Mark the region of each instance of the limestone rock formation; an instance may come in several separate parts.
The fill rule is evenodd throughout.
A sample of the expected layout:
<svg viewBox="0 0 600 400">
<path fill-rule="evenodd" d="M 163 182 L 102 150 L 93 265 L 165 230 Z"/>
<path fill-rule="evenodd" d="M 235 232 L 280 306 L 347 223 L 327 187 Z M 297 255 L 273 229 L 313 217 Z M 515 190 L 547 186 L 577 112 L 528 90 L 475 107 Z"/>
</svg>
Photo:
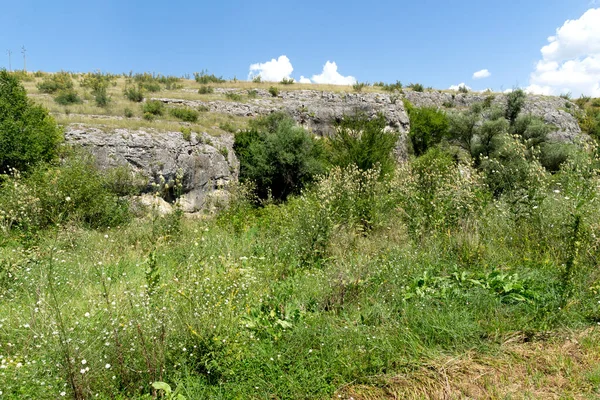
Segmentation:
<svg viewBox="0 0 600 400">
<path fill-rule="evenodd" d="M 239 163 L 233 151 L 233 138 L 224 136 L 217 138 L 202 134 L 193 134 L 189 141 L 185 140 L 180 132 L 153 132 L 149 130 L 138 130 L 116 129 L 106 132 L 98 128 L 84 125 L 73 125 L 66 128 L 65 137 L 69 143 L 79 145 L 89 150 L 96 158 L 99 167 L 104 168 L 126 165 L 147 178 L 146 192 L 160 190 L 167 200 L 172 200 L 181 193 L 180 203 L 185 211 L 192 212 L 204 208 L 209 197 L 238 179 Z"/>
</svg>

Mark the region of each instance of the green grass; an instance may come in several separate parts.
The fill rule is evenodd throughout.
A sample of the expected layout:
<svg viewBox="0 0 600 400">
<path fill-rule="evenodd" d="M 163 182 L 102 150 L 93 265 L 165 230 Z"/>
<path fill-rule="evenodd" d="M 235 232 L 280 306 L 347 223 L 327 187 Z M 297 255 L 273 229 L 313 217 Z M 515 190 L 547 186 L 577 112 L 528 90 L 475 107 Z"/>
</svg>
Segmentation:
<svg viewBox="0 0 600 400">
<path fill-rule="evenodd" d="M 149 214 L 125 226 L 93 231 L 69 225 L 48 229 L 32 237 L 19 232 L 5 232 L 0 247 L 2 278 L 0 282 L 0 353 L 5 367 L 0 370 L 0 385 L 6 398 L 58 398 L 63 391 L 72 398 L 142 398 L 153 393 L 149 382 L 165 381 L 189 398 L 331 398 L 337 393 L 375 393 L 380 381 L 400 392 L 405 389 L 395 378 L 401 375 L 414 382 L 431 382 L 419 389 L 434 394 L 441 377 L 430 372 L 445 365 L 442 360 L 468 355 L 500 363 L 489 370 L 510 380 L 514 377 L 500 354 L 513 350 L 505 345 L 518 335 L 525 342 L 539 343 L 549 333 L 576 332 L 596 324 L 590 317 L 598 314 L 598 271 L 584 254 L 595 251 L 592 244 L 582 244 L 577 283 L 565 307 L 560 296 L 561 265 L 565 260 L 563 237 L 556 231 L 534 229 L 536 221 L 515 225 L 507 221 L 508 204 L 498 203 L 467 215 L 455 225 L 430 231 L 424 237 L 408 229 L 403 212 L 396 208 L 377 208 L 387 195 L 404 189 L 407 170 L 369 204 L 380 212 L 369 231 L 353 221 L 357 179 L 333 175 L 319 184 L 318 188 L 284 204 L 255 209 L 242 201 L 216 216 L 186 220 L 175 214 L 163 218 Z M 563 393 L 593 393 L 597 373 L 592 363 L 572 366 L 559 353 L 545 368 L 526 376 L 540 387 L 558 368 L 571 385 Z M 554 195 L 544 207 L 542 220 L 549 224 L 567 215 L 569 200 Z M 582 355 L 591 356 L 598 346 L 582 340 Z M 455 387 L 461 387 L 460 369 L 448 372 Z M 455 183 L 458 191 L 465 190 L 464 181 Z M 585 225 L 595 231 L 592 215 Z M 483 388 L 494 388 L 494 380 Z M 527 368 L 515 371 L 524 376 Z"/>
</svg>

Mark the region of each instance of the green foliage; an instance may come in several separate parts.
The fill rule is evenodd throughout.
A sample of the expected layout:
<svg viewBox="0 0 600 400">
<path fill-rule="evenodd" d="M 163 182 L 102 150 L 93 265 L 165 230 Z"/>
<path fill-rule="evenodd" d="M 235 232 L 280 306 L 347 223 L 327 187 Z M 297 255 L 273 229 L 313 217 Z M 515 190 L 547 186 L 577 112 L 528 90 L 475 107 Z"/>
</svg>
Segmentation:
<svg viewBox="0 0 600 400">
<path fill-rule="evenodd" d="M 183 125 L 180 129 L 183 139 L 189 142 L 190 140 L 191 142 L 192 133 L 191 129 L 188 127 L 184 127 Z"/>
<path fill-rule="evenodd" d="M 474 217 L 482 210 L 487 203 L 488 199 L 481 175 L 467 164 L 457 164 L 451 155 L 436 148 L 432 148 L 409 165 L 402 166 L 395 180 L 392 185 L 393 195 L 397 200 L 402 212 L 402 216 L 410 232 L 417 238 L 433 232 L 441 232 L 457 227 L 460 221 L 465 218 Z"/>
<path fill-rule="evenodd" d="M 273 97 L 277 97 L 279 94 L 279 89 L 277 87 L 273 86 L 272 86 L 270 87 L 269 87 L 268 91 Z"/>
<path fill-rule="evenodd" d="M 81 86 L 89 89 L 95 100 L 96 105 L 99 107 L 106 107 L 110 102 L 110 97 L 108 94 L 108 87 L 113 84 L 115 84 L 116 76 L 99 72 L 89 73 L 85 74 L 81 82 Z"/>
<path fill-rule="evenodd" d="M 458 92 L 466 94 L 467 93 L 469 93 L 469 89 L 466 86 L 463 85 L 459 86 L 458 91 Z"/>
<path fill-rule="evenodd" d="M 295 82 L 293 78 L 283 78 L 280 82 L 281 84 L 286 85 L 291 85 Z"/>
<path fill-rule="evenodd" d="M 42 82 L 40 82 L 36 85 L 39 91 L 43 93 L 53 94 L 60 91 L 65 91 L 73 88 L 73 81 L 71 76 L 69 73 L 61 71 L 57 73 L 48 75 L 43 78 Z"/>
<path fill-rule="evenodd" d="M 358 92 L 362 92 L 363 89 L 368 86 L 365 82 L 357 82 L 352 85 L 354 91 Z"/>
<path fill-rule="evenodd" d="M 204 85 L 211 83 L 222 83 L 226 81 L 221 77 L 218 77 L 213 74 L 208 74 L 208 71 L 203 71 L 199 72 L 201 73 L 196 72 L 194 73 L 194 77 L 196 82 Z"/>
<path fill-rule="evenodd" d="M 403 85 L 398 79 L 395 83 L 391 84 L 380 82 L 376 85 L 375 83 L 374 86 L 380 86 L 383 90 L 391 92 L 396 92 L 394 91 L 402 92 Z"/>
<path fill-rule="evenodd" d="M 214 88 L 210 86 L 208 86 L 204 85 L 206 86 L 202 86 L 198 89 L 198 93 L 201 94 L 210 94 L 214 93 Z"/>
<path fill-rule="evenodd" d="M 262 81 L 262 79 L 260 75 L 256 75 L 258 76 L 253 77 L 252 82 L 255 83 L 261 83 Z"/>
<path fill-rule="evenodd" d="M 525 92 L 522 89 L 518 88 L 511 92 L 506 96 L 507 102 L 505 113 L 505 117 L 509 122 L 512 126 L 515 122 L 525 102 L 526 98 Z"/>
<path fill-rule="evenodd" d="M 418 83 L 410 83 L 407 87 L 411 89 L 416 92 L 422 92 L 424 91 L 424 87 L 422 84 Z"/>
<path fill-rule="evenodd" d="M 144 94 L 141 85 L 133 86 L 135 85 L 130 85 L 125 87 L 124 92 L 123 92 L 125 97 L 129 100 L 133 102 L 142 102 L 144 98 Z"/>
<path fill-rule="evenodd" d="M 6 210 L 4 223 L 9 229 L 17 229 L 23 232 L 33 232 L 48 226 L 68 222 L 79 223 L 93 228 L 119 225 L 129 220 L 128 203 L 120 198 L 110 189 L 120 187 L 121 193 L 125 190 L 123 180 L 117 183 L 117 178 L 123 176 L 119 173 L 103 174 L 95 168 L 93 158 L 83 153 L 73 153 L 66 158 L 62 164 L 56 167 L 42 165 L 35 167 L 26 178 L 14 173 L 3 186 L 0 195 L 1 209 Z"/>
<path fill-rule="evenodd" d="M 127 118 L 132 118 L 134 115 L 134 111 L 129 108 L 125 108 L 124 111 L 124 116 Z"/>
<path fill-rule="evenodd" d="M 24 88 L 16 78 L 4 70 L 0 70 L 0 173 L 6 172 L 10 166 L 20 171 L 26 171 L 39 162 L 47 162 L 52 160 L 57 156 L 58 146 L 63 139 L 62 131 L 45 109 L 32 103 L 28 99 Z"/>
<path fill-rule="evenodd" d="M 240 161 L 240 180 L 254 182 L 256 186 L 256 193 L 262 199 L 273 198 L 279 200 L 285 200 L 291 194 L 298 193 L 307 184 L 314 180 L 315 176 L 324 171 L 322 158 L 323 152 L 321 145 L 307 132 L 303 128 L 296 126 L 291 118 L 283 114 L 275 114 L 253 121 L 249 129 L 236 133 L 235 138 L 234 149 Z"/>
<path fill-rule="evenodd" d="M 226 98 L 227 98 L 233 101 L 238 102 L 242 101 L 243 98 L 241 94 L 233 92 L 228 92 L 225 94 Z"/>
<path fill-rule="evenodd" d="M 448 119 L 445 112 L 434 107 L 427 107 L 417 108 L 405 100 L 405 107 L 408 113 L 410 120 L 410 129 L 409 136 L 415 155 L 419 156 L 423 154 L 430 148 L 439 143 L 448 135 L 449 125 Z"/>
<path fill-rule="evenodd" d="M 249 89 L 247 92 L 248 98 L 253 99 L 258 97 L 258 91 L 254 89 Z"/>
<path fill-rule="evenodd" d="M 386 117 L 379 113 L 375 118 L 369 119 L 364 113 L 351 116 L 344 116 L 341 121 L 337 124 L 335 132 L 329 141 L 331 153 L 331 162 L 335 165 L 345 168 L 351 165 L 356 165 L 362 172 L 378 168 L 382 176 L 391 175 L 395 167 L 394 149 L 398 140 L 398 132 L 386 132 Z"/>
<path fill-rule="evenodd" d="M 65 89 L 67 90 L 62 90 L 58 92 L 54 99 L 56 103 L 62 105 L 81 104 L 83 101 L 79 96 L 77 92 L 73 89 Z"/>
<path fill-rule="evenodd" d="M 196 122 L 198 119 L 199 114 L 198 111 L 188 108 L 170 108 L 169 113 L 176 118 L 186 122 Z"/>
<path fill-rule="evenodd" d="M 164 103 L 158 100 L 149 100 L 142 105 L 142 110 L 144 114 L 150 114 L 154 116 L 160 116 L 164 115 L 165 107 Z"/>
</svg>

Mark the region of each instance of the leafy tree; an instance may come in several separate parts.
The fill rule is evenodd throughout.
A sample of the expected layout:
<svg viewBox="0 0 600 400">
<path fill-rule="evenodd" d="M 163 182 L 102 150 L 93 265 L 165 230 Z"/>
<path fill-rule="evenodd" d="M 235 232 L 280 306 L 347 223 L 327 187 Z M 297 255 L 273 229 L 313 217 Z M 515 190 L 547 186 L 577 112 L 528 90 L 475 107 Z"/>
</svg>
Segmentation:
<svg viewBox="0 0 600 400">
<path fill-rule="evenodd" d="M 259 119 L 250 124 L 250 128 L 235 134 L 234 149 L 240 161 L 240 181 L 252 181 L 256 186 L 256 193 L 260 199 L 266 199 L 270 196 L 278 200 L 285 200 L 289 195 L 299 193 L 301 189 L 318 175 L 324 172 L 323 149 L 319 142 L 301 127 L 297 126 L 290 117 L 280 113 L 274 113 L 267 117 Z"/>
<path fill-rule="evenodd" d="M 398 132 L 386 132 L 386 120 L 383 114 L 378 114 L 376 118 L 370 119 L 363 113 L 351 116 L 345 116 L 337 125 L 336 131 L 330 141 L 333 164 L 344 168 L 350 165 L 356 165 L 360 170 L 365 171 L 378 167 L 382 176 L 388 175 L 393 172 L 395 165 L 393 152 L 398 139 Z"/>
<path fill-rule="evenodd" d="M 431 147 L 439 143 L 448 135 L 449 125 L 448 119 L 446 113 L 434 107 L 423 107 L 419 108 L 415 107 L 409 102 L 405 100 L 405 108 L 407 109 L 410 120 L 410 130 L 409 135 L 415 155 L 419 156 L 423 154 Z"/>
<path fill-rule="evenodd" d="M 48 162 L 57 156 L 58 146 L 64 136 L 55 121 L 43 107 L 33 104 L 27 97 L 25 90 L 16 77 L 4 70 L 0 70 L 0 172 L 6 172 L 10 166 L 24 172 L 39 162 Z"/>
<path fill-rule="evenodd" d="M 526 98 L 525 92 L 521 89 L 516 89 L 507 95 L 507 104 L 505 112 L 505 117 L 509 122 L 511 126 L 514 124 L 525 102 Z"/>
</svg>

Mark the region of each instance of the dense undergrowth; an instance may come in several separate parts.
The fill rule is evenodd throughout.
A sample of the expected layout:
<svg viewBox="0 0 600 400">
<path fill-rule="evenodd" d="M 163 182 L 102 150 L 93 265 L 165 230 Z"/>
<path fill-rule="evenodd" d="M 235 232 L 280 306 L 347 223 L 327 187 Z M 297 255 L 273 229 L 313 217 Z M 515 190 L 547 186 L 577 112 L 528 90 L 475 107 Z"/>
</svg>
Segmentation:
<svg viewBox="0 0 600 400">
<path fill-rule="evenodd" d="M 372 132 L 349 130 L 325 143 L 313 143 L 281 116 L 259 121 L 241 135 L 248 163 L 259 159 L 258 168 L 274 173 L 272 166 L 306 162 L 302 154 L 314 156 L 310 178 L 289 181 L 301 185 L 279 190 L 286 201 L 268 195 L 273 178 L 260 191 L 248 181 L 237 188 L 229 208 L 216 215 L 194 219 L 129 208 L 125 199 L 136 185 L 123 170 L 99 175 L 78 151 L 58 162 L 34 166 L 21 174 L 4 175 L 0 195 L 0 397 L 21 399 L 90 398 L 120 399 L 165 397 L 157 382 L 167 382 L 174 391 L 168 398 L 328 398 L 345 385 L 372 382 L 373 377 L 418 373 L 428 361 L 469 352 L 494 356 L 516 333 L 530 341 L 553 332 L 584 330 L 600 323 L 600 271 L 598 267 L 600 225 L 598 151 L 594 142 L 581 143 L 564 154 L 553 170 L 540 163 L 541 143 L 530 139 L 544 137 L 541 127 L 519 135 L 516 115 L 512 124 L 497 111 L 477 108 L 466 115 L 477 123 L 463 124 L 452 114 L 446 130 L 427 143 L 409 162 L 383 170 L 377 162 L 361 168 L 349 160 L 390 137 Z M 293 129 L 295 146 L 281 142 L 281 130 Z M 595 374 L 584 389 L 593 396 Z M 301 147 L 300 158 L 288 157 L 295 147 Z M 390 156 L 372 152 L 373 159 Z"/>
</svg>

